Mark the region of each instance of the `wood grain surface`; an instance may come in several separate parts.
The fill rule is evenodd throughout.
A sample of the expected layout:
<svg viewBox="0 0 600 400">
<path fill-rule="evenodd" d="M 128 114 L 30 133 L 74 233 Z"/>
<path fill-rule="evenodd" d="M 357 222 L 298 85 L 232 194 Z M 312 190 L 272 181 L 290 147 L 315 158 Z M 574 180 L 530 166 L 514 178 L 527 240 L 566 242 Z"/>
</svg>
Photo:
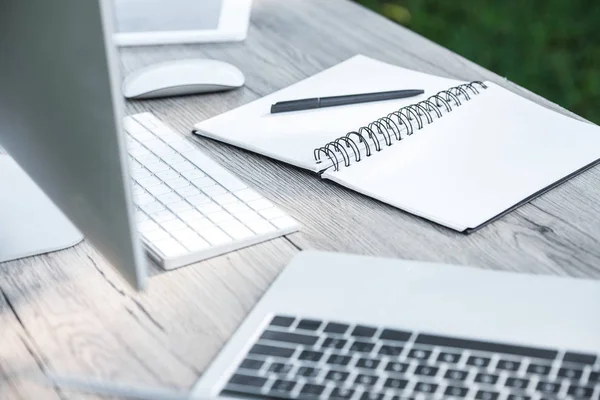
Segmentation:
<svg viewBox="0 0 600 400">
<path fill-rule="evenodd" d="M 563 114 L 574 115 L 501 77 L 347 0 L 255 0 L 248 39 L 241 43 L 144 47 L 121 49 L 123 73 L 160 61 L 199 57 L 215 58 L 235 64 L 246 74 L 247 86 L 233 92 L 127 103 L 127 113 L 151 111 L 181 133 L 187 134 L 196 145 L 302 222 L 301 232 L 167 273 L 154 267 L 147 292 L 133 292 L 87 241 L 66 251 L 0 264 L 0 398 L 82 399 L 82 393 L 49 390 L 38 385 L 35 379 L 46 372 L 160 387 L 185 389 L 191 386 L 282 268 L 299 250 L 316 249 L 459 264 L 536 273 L 600 278 L 600 201 L 600 168 L 593 168 L 478 232 L 468 236 L 451 231 L 341 187 L 302 170 L 207 139 L 192 137 L 189 132 L 193 124 L 241 105 L 307 77 L 359 53 L 416 70 L 453 78 L 490 80 Z"/>
</svg>

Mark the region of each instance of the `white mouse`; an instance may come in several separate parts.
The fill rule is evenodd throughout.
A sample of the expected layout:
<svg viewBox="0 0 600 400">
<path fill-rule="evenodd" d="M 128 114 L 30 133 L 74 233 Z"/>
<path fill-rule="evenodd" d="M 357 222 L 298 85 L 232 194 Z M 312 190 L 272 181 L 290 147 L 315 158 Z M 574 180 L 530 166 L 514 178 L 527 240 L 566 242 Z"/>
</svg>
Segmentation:
<svg viewBox="0 0 600 400">
<path fill-rule="evenodd" d="M 131 99 L 147 99 L 163 97 L 186 95 L 229 90 L 243 86 L 245 81 L 243 73 L 233 65 L 220 61 L 208 59 L 190 59 L 159 63 L 141 69 L 128 76 L 123 83 L 122 90 L 125 97 Z"/>
</svg>

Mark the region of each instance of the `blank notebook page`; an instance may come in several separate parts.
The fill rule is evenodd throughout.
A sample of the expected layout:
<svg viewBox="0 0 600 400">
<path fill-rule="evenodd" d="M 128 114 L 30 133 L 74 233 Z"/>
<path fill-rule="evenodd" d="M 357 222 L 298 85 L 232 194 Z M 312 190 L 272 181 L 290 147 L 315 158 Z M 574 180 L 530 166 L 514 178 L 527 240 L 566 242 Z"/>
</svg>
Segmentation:
<svg viewBox="0 0 600 400">
<path fill-rule="evenodd" d="M 336 171 L 329 169 L 323 176 L 366 195 L 460 231 L 477 227 L 532 195 L 599 159 L 600 155 L 600 129 L 594 125 L 578 121 L 549 110 L 496 85 L 486 82 L 489 88 L 438 120 L 409 136 L 354 164 Z"/>
<path fill-rule="evenodd" d="M 316 165 L 313 155 L 313 151 L 338 137 L 363 126 L 378 118 L 402 107 L 425 99 L 441 90 L 463 83 L 455 80 L 433 76 L 392 65 L 363 56 L 357 55 L 335 66 L 293 85 L 233 110 L 195 125 L 198 134 L 228 143 L 303 168 L 318 172 L 327 165 Z M 270 114 L 270 108 L 273 103 L 286 100 L 396 90 L 398 89 L 425 89 L 424 95 L 411 98 L 275 114 Z"/>
</svg>

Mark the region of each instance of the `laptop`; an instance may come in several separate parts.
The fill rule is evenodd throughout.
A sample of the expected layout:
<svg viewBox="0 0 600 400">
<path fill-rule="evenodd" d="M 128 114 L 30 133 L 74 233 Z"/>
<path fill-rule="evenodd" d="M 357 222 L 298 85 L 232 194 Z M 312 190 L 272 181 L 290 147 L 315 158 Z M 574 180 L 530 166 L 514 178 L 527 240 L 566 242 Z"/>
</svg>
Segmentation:
<svg viewBox="0 0 600 400">
<path fill-rule="evenodd" d="M 600 399 L 600 284 L 594 281 L 490 271 L 474 268 L 318 252 L 301 252 L 283 271 L 189 393 L 189 398 L 256 399 L 335 399 L 372 400 L 450 398 L 497 399 Z M 9 12 L 0 14 L 0 54 L 9 55 L 0 66 L 0 142 L 47 195 L 133 286 L 144 287 L 146 272 L 136 228 L 122 120 L 122 98 L 118 94 L 116 58 L 112 42 L 112 0 L 62 0 L 53 2 L 31 1 L 14 3 Z M 57 133 L 63 134 L 63 143 L 55 143 Z M 60 57 L 55 57 L 54 48 L 60 48 Z M 49 73 L 55 80 L 41 79 Z"/>
</svg>

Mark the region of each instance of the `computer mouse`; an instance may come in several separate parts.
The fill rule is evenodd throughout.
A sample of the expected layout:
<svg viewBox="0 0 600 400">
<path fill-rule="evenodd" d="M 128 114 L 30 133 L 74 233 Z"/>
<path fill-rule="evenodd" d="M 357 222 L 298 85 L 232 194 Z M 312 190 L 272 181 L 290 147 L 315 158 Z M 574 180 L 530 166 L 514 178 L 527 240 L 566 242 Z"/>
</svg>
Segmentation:
<svg viewBox="0 0 600 400">
<path fill-rule="evenodd" d="M 244 85 L 245 79 L 243 73 L 233 65 L 221 61 L 209 59 L 189 59 L 161 63 L 148 66 L 134 72 L 125 79 L 122 86 L 123 95 L 129 99 L 147 99 L 223 91 L 238 88 Z"/>
</svg>

